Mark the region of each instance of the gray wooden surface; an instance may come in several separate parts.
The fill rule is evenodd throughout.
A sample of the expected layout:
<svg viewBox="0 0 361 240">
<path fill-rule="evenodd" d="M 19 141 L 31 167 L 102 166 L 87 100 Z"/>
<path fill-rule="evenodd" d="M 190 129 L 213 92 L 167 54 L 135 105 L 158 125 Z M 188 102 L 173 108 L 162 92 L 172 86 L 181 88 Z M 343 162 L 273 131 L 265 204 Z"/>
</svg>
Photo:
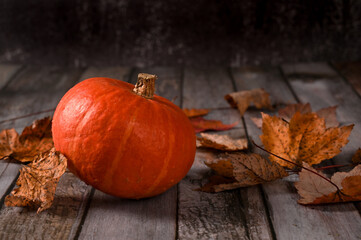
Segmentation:
<svg viewBox="0 0 361 240">
<path fill-rule="evenodd" d="M 5 196 L 13 189 L 20 165 L 10 161 L 0 161 L 0 239 L 286 239 L 361 239 L 361 221 L 358 203 L 353 203 L 306 207 L 297 204 L 298 196 L 293 186 L 296 176 L 255 187 L 234 190 L 216 194 L 203 193 L 193 190 L 204 184 L 211 171 L 202 163 L 210 152 L 197 150 L 195 162 L 188 174 L 180 183 L 163 194 L 153 198 L 141 200 L 127 200 L 110 196 L 88 186 L 69 172 L 62 177 L 58 186 L 53 206 L 49 210 L 37 215 L 34 209 L 3 207 Z M 229 69 L 223 68 L 165 68 L 161 67 L 147 68 L 116 67 L 75 69 L 53 66 L 24 66 L 0 64 L 0 129 L 15 127 L 19 131 L 36 119 L 50 114 L 63 94 L 76 83 L 90 77 L 101 76 L 115 78 L 134 83 L 138 72 L 154 73 L 158 75 L 157 94 L 165 97 L 182 107 L 189 108 L 210 108 L 214 110 L 205 118 L 221 120 L 226 123 L 240 122 L 235 128 L 226 132 L 234 137 L 245 137 L 247 132 L 249 138 L 259 142 L 260 130 L 250 121 L 250 117 L 259 115 L 259 111 L 248 110 L 243 120 L 239 115 L 237 110 L 230 108 L 223 98 L 225 94 L 235 91 L 262 87 L 271 94 L 272 102 L 276 108 L 288 103 L 303 102 L 310 102 L 315 110 L 327 106 L 338 105 L 337 115 L 341 124 L 355 123 L 355 128 L 350 137 L 350 142 L 341 154 L 332 161 L 337 163 L 349 161 L 351 154 L 360 146 L 361 126 L 360 97 L 358 88 L 361 75 L 351 67 L 345 72 L 346 65 L 319 63 L 310 64 L 288 64 L 278 67 L 245 67 Z M 30 115 L 48 109 L 47 113 Z M 2 122 L 13 118 L 17 119 Z"/>
</svg>

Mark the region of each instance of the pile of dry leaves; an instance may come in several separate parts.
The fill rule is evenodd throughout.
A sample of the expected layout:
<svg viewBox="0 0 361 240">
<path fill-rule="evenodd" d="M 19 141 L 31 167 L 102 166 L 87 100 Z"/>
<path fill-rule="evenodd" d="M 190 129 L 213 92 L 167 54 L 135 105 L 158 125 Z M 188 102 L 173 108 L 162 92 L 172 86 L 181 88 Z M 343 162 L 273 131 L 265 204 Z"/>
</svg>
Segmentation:
<svg viewBox="0 0 361 240">
<path fill-rule="evenodd" d="M 209 183 L 199 189 L 206 192 L 217 192 L 260 184 L 288 176 L 290 172 L 299 172 L 299 180 L 295 185 L 301 198 L 298 203 L 305 204 L 313 204 L 355 201 L 361 201 L 361 150 L 357 151 L 352 160 L 354 168 L 348 172 L 337 172 L 330 178 L 320 171 L 311 167 L 319 164 L 325 160 L 331 159 L 341 152 L 341 148 L 348 143 L 348 138 L 353 128 L 353 125 L 339 127 L 336 115 L 336 107 L 329 107 L 313 113 L 310 104 L 290 104 L 279 110 L 277 115 L 273 116 L 263 113 L 261 118 L 252 118 L 253 122 L 258 127 L 263 129 L 260 138 L 263 144 L 264 148 L 252 143 L 270 154 L 268 160 L 256 153 L 250 153 L 247 149 L 247 139 L 233 139 L 228 135 L 201 133 L 197 140 L 197 146 L 219 150 L 217 154 L 210 154 L 204 163 L 213 170 L 215 174 L 209 178 Z M 252 103 L 257 109 L 272 109 L 268 93 L 261 89 L 248 90 L 229 94 L 224 97 L 231 106 L 237 108 L 242 116 Z M 209 121 L 201 118 L 205 125 L 200 125 L 200 115 L 208 114 L 207 109 L 186 109 L 185 111 L 198 132 L 210 129 L 215 130 L 229 129 L 235 124 L 223 125 L 219 121 L 215 127 L 211 127 L 214 120 Z M 321 167 L 325 169 L 329 167 Z"/>
<path fill-rule="evenodd" d="M 361 149 L 356 153 L 352 160 L 354 167 L 350 172 L 337 172 L 330 178 L 321 172 L 316 170 L 312 166 L 332 158 L 341 152 L 341 148 L 347 144 L 353 125 L 340 127 L 336 117 L 336 107 L 332 107 L 313 112 L 309 104 L 292 104 L 278 111 L 278 116 L 271 116 L 262 112 L 262 118 L 256 118 L 252 119 L 256 125 L 263 129 L 260 138 L 264 146 L 264 151 L 269 153 L 269 160 L 258 154 L 249 152 L 247 139 L 234 139 L 228 135 L 203 133 L 207 130 L 219 131 L 231 129 L 240 123 L 225 124 L 216 120 L 208 120 L 203 117 L 211 111 L 207 109 L 183 109 L 199 135 L 197 139 L 197 147 L 215 149 L 219 152 L 204 162 L 216 173 L 209 179 L 209 183 L 199 189 L 206 192 L 217 192 L 264 183 L 288 176 L 290 171 L 299 172 L 299 181 L 295 185 L 301 197 L 298 203 L 305 204 L 315 204 L 335 202 L 356 201 L 361 200 Z M 31 126 L 26 127 L 20 136 L 14 129 L 1 130 L 0 135 L 0 159 L 13 159 L 26 164 L 20 171 L 20 175 L 16 183 L 18 186 L 5 199 L 5 206 L 36 206 L 40 212 L 50 207 L 53 201 L 56 188 L 60 178 L 66 170 L 68 160 L 60 153 L 55 151 L 52 140 L 51 129 L 51 117 L 35 121 Z M 241 116 L 245 113 L 248 107 L 252 105 L 259 109 L 272 109 L 268 93 L 261 89 L 248 90 L 229 94 L 224 97 L 231 106 L 238 109 Z"/>
</svg>

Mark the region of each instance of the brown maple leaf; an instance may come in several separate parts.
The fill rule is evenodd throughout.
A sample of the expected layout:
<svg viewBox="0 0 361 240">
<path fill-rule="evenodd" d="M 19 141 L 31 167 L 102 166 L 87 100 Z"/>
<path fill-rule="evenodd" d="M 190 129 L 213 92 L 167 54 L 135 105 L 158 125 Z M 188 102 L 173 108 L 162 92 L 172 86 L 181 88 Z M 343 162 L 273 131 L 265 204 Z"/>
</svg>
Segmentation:
<svg viewBox="0 0 361 240">
<path fill-rule="evenodd" d="M 309 113 L 313 112 L 310 104 L 308 103 L 304 104 L 302 103 L 298 103 L 296 104 L 289 104 L 285 107 L 279 110 L 278 113 L 279 117 L 289 122 L 293 116 L 296 112 L 300 112 L 302 114 Z M 320 118 L 324 118 L 325 120 L 326 128 L 339 126 L 339 122 L 337 121 L 336 112 L 337 106 L 333 106 L 331 107 L 323 108 L 315 112 Z"/>
<path fill-rule="evenodd" d="M 231 153 L 221 154 L 213 159 L 207 159 L 205 164 L 215 171 L 216 175 L 211 177 L 208 183 L 198 190 L 208 192 L 218 192 L 243 187 L 247 187 L 271 181 L 288 176 L 287 172 L 277 163 L 271 162 L 259 155 L 254 153 L 249 154 L 237 152 L 238 153 Z"/>
<path fill-rule="evenodd" d="M 60 153 L 55 151 L 55 148 L 51 148 L 50 152 L 38 155 L 34 161 L 20 169 L 20 175 L 16 183 L 19 187 L 13 190 L 10 195 L 6 196 L 5 201 L 5 206 L 38 206 L 38 213 L 50 207 L 53 201 L 56 188 L 60 178 L 65 172 L 67 165 L 67 159 Z"/>
<path fill-rule="evenodd" d="M 289 123 L 286 122 L 279 117 L 275 116 L 272 117 L 266 114 L 262 113 L 263 124 L 262 129 L 263 134 L 260 137 L 266 150 L 267 150 L 278 156 L 286 159 L 300 165 L 305 162 L 311 165 L 317 164 L 326 159 L 330 159 L 340 153 L 343 146 L 347 144 L 353 125 L 338 127 L 326 128 L 324 119 L 319 117 L 316 113 L 311 113 L 301 114 L 300 112 L 296 112 Z M 285 167 L 293 169 L 294 165 L 286 162 L 274 156 L 270 156 L 270 160 L 274 161 Z"/>
<path fill-rule="evenodd" d="M 197 147 L 201 147 L 212 148 L 225 151 L 236 151 L 243 150 L 247 149 L 248 145 L 248 142 L 246 138 L 234 139 L 230 138 L 228 135 L 210 134 L 204 133 L 200 133 L 201 137 L 197 137 Z"/>
<path fill-rule="evenodd" d="M 197 117 L 207 115 L 209 113 L 209 109 L 190 109 L 184 108 L 183 111 L 186 115 L 186 116 L 190 118 L 193 117 Z"/>
<path fill-rule="evenodd" d="M 310 104 L 308 103 L 305 104 L 301 103 L 296 103 L 298 104 L 289 104 L 287 105 L 283 108 L 278 110 L 278 116 L 289 122 L 293 116 L 296 112 L 300 112 L 301 114 L 310 113 L 312 112 L 312 109 Z"/>
<path fill-rule="evenodd" d="M 309 113 L 313 112 L 309 103 L 304 104 L 302 103 L 298 103 L 296 104 L 289 104 L 285 107 L 279 110 L 278 112 L 278 116 L 287 122 L 291 121 L 290 120 L 296 112 L 300 112 L 302 114 Z M 331 107 L 323 108 L 315 112 L 320 118 L 324 118 L 325 122 L 326 128 L 334 127 L 338 127 L 339 123 L 336 116 L 336 112 L 337 106 L 333 106 Z M 255 125 L 259 128 L 263 127 L 262 126 L 262 118 L 260 118 L 252 117 L 251 119 Z"/>
<path fill-rule="evenodd" d="M 298 202 L 305 205 L 310 204 L 335 203 L 340 202 L 361 201 L 361 165 L 359 165 L 349 172 L 338 172 L 333 175 L 330 180 L 340 189 L 340 191 L 333 185 L 329 182 L 319 176 L 304 169 L 299 173 L 300 180 L 294 184 L 301 198 Z M 311 168 L 305 163 L 305 166 L 314 171 L 316 171 L 315 169 Z M 321 172 L 318 173 L 325 177 Z"/>
<path fill-rule="evenodd" d="M 324 108 L 317 111 L 316 113 L 320 118 L 324 118 L 325 120 L 326 129 L 327 128 L 334 127 L 338 127 L 339 125 L 339 123 L 337 119 L 336 112 L 337 106 L 332 106 L 330 107 Z"/>
<path fill-rule="evenodd" d="M 196 133 L 201 132 L 208 130 L 213 130 L 220 131 L 232 129 L 234 127 L 239 123 L 238 121 L 231 124 L 224 124 L 220 121 L 216 120 L 209 120 L 205 119 L 202 117 L 193 117 L 195 118 L 190 118 L 190 121 L 194 128 Z"/>
<path fill-rule="evenodd" d="M 239 111 L 241 116 L 243 116 L 248 107 L 253 103 L 256 108 L 259 109 L 263 108 L 268 109 L 272 109 L 272 106 L 270 101 L 269 94 L 263 89 L 254 89 L 252 90 L 234 92 L 226 95 L 225 98 L 232 107 L 237 108 L 238 108 Z"/>
<path fill-rule="evenodd" d="M 25 128 L 20 136 L 14 129 L 10 129 L 4 130 L 0 132 L 0 159 L 8 157 L 15 159 L 22 162 L 27 162 L 31 161 L 40 153 L 48 151 L 53 147 L 52 135 L 51 130 L 51 118 L 47 117 L 33 122 L 32 125 L 25 127 Z"/>
</svg>

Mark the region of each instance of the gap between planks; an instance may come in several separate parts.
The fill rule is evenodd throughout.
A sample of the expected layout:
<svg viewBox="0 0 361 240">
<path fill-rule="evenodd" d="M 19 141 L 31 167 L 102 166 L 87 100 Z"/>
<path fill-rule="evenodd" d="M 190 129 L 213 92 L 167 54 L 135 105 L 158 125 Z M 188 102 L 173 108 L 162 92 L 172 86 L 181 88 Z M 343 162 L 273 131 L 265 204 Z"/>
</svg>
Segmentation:
<svg viewBox="0 0 361 240">
<path fill-rule="evenodd" d="M 85 184 L 78 186 L 76 183 L 77 179 L 72 179 L 72 174 L 68 177 L 64 177 L 59 184 L 53 206 L 45 213 L 37 215 L 35 211 L 31 209 L 19 208 L 7 208 L 3 207 L 0 212 L 0 219 L 1 223 L 0 238 L 8 239 L 33 237 L 38 238 L 63 238 L 68 234 L 78 213 L 78 207 L 84 196 L 84 191 Z M 9 115 L 18 116 L 57 104 L 62 95 L 77 81 L 82 71 L 81 69 L 71 69 L 56 67 L 42 68 L 29 66 L 18 73 L 13 80 L 9 81 L 4 88 L 0 97 L 0 104 L 6 105 L 6 111 L 2 111 L 0 119 L 3 119 Z M 25 118 L 14 121 L 14 125 L 18 131 L 30 123 L 34 119 L 28 118 Z M 4 173 L 15 182 L 21 164 L 14 164 L 15 169 L 14 173 L 10 173 L 9 167 Z M 72 184 L 77 185 L 74 189 Z M 4 184 L 3 180 L 0 184 Z"/>
<path fill-rule="evenodd" d="M 207 182 L 206 176 L 209 175 L 210 169 L 203 163 L 203 159 L 210 153 L 204 150 L 197 150 L 195 162 L 186 177 L 179 184 L 178 239 L 271 239 L 272 235 L 268 224 L 265 207 L 263 204 L 262 197 L 258 187 L 254 187 L 243 189 L 239 189 L 213 194 L 195 191 L 194 190 Z M 202 69 L 190 68 L 186 68 L 184 75 L 183 98 L 183 108 L 219 108 L 228 107 L 228 103 L 224 99 L 224 95 L 234 91 L 234 87 L 229 72 L 226 68 L 208 68 Z M 208 117 L 212 119 L 222 120 L 226 123 L 233 122 L 240 119 L 238 111 L 234 109 L 221 110 L 223 111 L 216 110 L 211 112 Z M 240 137 L 245 135 L 244 129 L 241 122 L 239 127 L 227 133 Z"/>
<path fill-rule="evenodd" d="M 355 216 L 355 209 L 352 204 L 346 204 L 326 206 L 305 207 L 297 204 L 298 197 L 295 189 L 293 185 L 294 178 L 290 177 L 283 180 L 280 180 L 263 185 L 263 187 L 270 211 L 272 221 L 277 239 L 338 239 L 338 236 L 343 236 L 356 237 L 358 233 L 357 227 L 359 223 L 353 223 L 352 219 L 358 219 L 360 215 Z M 285 83 L 277 69 L 267 68 L 260 68 L 246 69 L 239 68 L 234 70 L 235 78 L 239 90 L 262 87 L 271 94 L 274 102 L 284 104 L 297 102 L 289 88 L 290 85 L 294 88 L 294 91 L 301 100 L 307 102 L 307 99 L 303 98 L 299 94 L 297 86 L 290 84 Z M 261 132 L 253 124 L 250 120 L 251 115 L 259 117 L 259 111 L 248 111 L 245 115 L 247 127 L 251 136 L 255 141 L 259 143 L 258 136 Z M 311 69 L 311 74 L 306 76 L 308 81 L 315 76 L 329 77 L 327 67 L 324 67 L 322 63 L 319 63 L 314 66 L 321 66 L 321 70 L 319 74 L 316 69 Z M 309 65 L 302 65 L 295 67 L 295 69 L 302 69 L 302 74 L 298 72 L 294 73 L 291 77 L 304 77 Z M 334 218 L 330 215 L 335 214 Z"/>
</svg>

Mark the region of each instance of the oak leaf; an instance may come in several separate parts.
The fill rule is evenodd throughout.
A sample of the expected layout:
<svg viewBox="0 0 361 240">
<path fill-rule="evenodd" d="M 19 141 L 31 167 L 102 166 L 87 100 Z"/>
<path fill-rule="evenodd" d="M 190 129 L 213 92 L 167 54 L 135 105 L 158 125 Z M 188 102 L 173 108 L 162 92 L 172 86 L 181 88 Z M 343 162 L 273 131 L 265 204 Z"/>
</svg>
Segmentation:
<svg viewBox="0 0 361 240">
<path fill-rule="evenodd" d="M 208 192 L 218 192 L 243 187 L 247 187 L 271 181 L 288 176 L 287 172 L 279 164 L 269 161 L 258 154 L 252 153 L 249 154 L 237 152 L 238 153 L 227 153 L 218 155 L 216 158 L 206 160 L 205 164 L 213 170 L 214 170 L 216 174 L 210 178 L 208 183 L 198 190 Z"/>
<path fill-rule="evenodd" d="M 0 132 L 0 159 L 10 157 L 19 161 L 23 162 L 27 162 L 32 161 L 34 157 L 43 152 L 49 151 L 53 147 L 53 143 L 51 129 L 51 118 L 47 117 L 39 120 L 35 120 L 30 126 L 25 127 L 21 135 L 18 134 L 15 129 L 10 129 L 4 130 Z"/>
<path fill-rule="evenodd" d="M 187 117 L 191 118 L 192 117 L 197 117 L 207 115 L 209 113 L 209 109 L 190 109 L 184 108 L 183 111 Z"/>
<path fill-rule="evenodd" d="M 213 130 L 220 131 L 232 129 L 234 127 L 239 123 L 238 121 L 231 124 L 223 124 L 221 121 L 217 120 L 209 120 L 205 119 L 202 117 L 193 117 L 195 118 L 190 118 L 190 121 L 194 128 L 196 133 L 201 132 L 208 130 Z"/>
<path fill-rule="evenodd" d="M 295 182 L 295 186 L 298 192 L 301 197 L 298 202 L 305 205 L 310 204 L 335 203 L 340 202 L 361 201 L 361 165 L 357 165 L 354 169 L 349 172 L 338 172 L 333 175 L 330 180 L 336 185 L 337 185 L 340 191 L 333 185 L 329 182 L 319 176 L 304 169 L 300 172 L 299 177 L 299 182 Z M 314 171 L 316 169 L 310 168 L 307 164 L 303 165 Z M 325 177 L 321 172 L 318 173 Z"/>
<path fill-rule="evenodd" d="M 289 123 L 286 122 L 279 117 L 275 116 L 272 117 L 266 114 L 262 113 L 262 118 L 263 122 L 262 129 L 263 134 L 260 137 L 266 149 L 276 155 L 300 165 L 305 162 L 311 165 L 317 164 L 324 160 L 332 158 L 341 152 L 341 148 L 347 144 L 353 125 L 338 127 L 326 128 L 324 119 L 317 116 L 317 113 L 311 113 L 301 114 L 300 112 L 296 112 Z M 285 167 L 293 169 L 294 165 L 286 162 L 276 157 L 271 155 L 270 160 L 274 161 Z"/>
<path fill-rule="evenodd" d="M 60 153 L 55 151 L 55 148 L 51 148 L 50 152 L 38 155 L 34 161 L 20 169 L 20 175 L 16 183 L 19 187 L 13 190 L 10 195 L 6 196 L 5 201 L 5 206 L 38 206 L 37 213 L 49 208 L 52 204 L 57 185 L 61 176 L 63 175 L 67 167 L 67 159 Z"/>
<path fill-rule="evenodd" d="M 256 108 L 259 109 L 263 108 L 268 109 L 272 109 L 271 100 L 270 102 L 269 94 L 263 89 L 254 89 L 252 90 L 234 92 L 226 95 L 225 98 L 230 105 L 235 108 L 238 108 L 239 111 L 241 116 L 243 116 L 248 107 L 253 103 Z"/>
<path fill-rule="evenodd" d="M 231 138 L 227 135 L 212 134 L 204 133 L 200 133 L 201 137 L 197 137 L 197 147 L 201 147 L 212 148 L 219 150 L 228 151 L 236 151 L 243 150 L 247 149 L 248 145 L 248 141 L 246 138 L 234 139 Z"/>
</svg>

